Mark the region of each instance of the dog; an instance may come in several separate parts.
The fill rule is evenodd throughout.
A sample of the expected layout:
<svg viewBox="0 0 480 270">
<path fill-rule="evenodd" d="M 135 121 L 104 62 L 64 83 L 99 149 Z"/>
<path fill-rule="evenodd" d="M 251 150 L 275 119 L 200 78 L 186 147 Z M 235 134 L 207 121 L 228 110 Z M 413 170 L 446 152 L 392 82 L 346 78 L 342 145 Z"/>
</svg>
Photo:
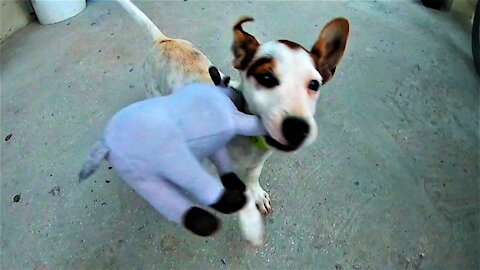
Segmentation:
<svg viewBox="0 0 480 270">
<path fill-rule="evenodd" d="M 344 18 L 336 18 L 325 25 L 310 50 L 293 41 L 281 40 L 267 42 L 260 44 L 255 37 L 243 29 L 243 23 L 255 21 L 250 17 L 241 17 L 233 26 L 233 41 L 231 47 L 234 68 L 239 71 L 240 81 L 231 81 L 229 86 L 242 92 L 246 105 L 245 112 L 259 116 L 269 135 L 261 138 L 265 143 L 261 144 L 253 143 L 250 137 L 237 136 L 229 143 L 228 147 L 236 172 L 247 185 L 248 203 L 239 213 L 239 222 L 243 236 L 250 244 L 257 246 L 263 244 L 263 221 L 257 211 L 265 215 L 272 212 L 270 196 L 258 183 L 265 162 L 274 151 L 289 152 L 296 151 L 312 143 L 317 135 L 317 125 L 314 119 L 320 88 L 332 79 L 345 50 L 349 34 L 349 21 Z M 190 42 L 186 40 L 169 38 L 161 32 L 157 26 L 129 0 L 117 0 L 132 17 L 150 33 L 153 41 L 153 46 L 146 56 L 144 64 L 144 75 L 147 97 L 166 96 L 179 87 L 189 83 L 200 82 L 213 83 L 208 71 L 212 65 L 211 61 Z M 221 72 L 222 78 L 226 76 Z"/>
</svg>

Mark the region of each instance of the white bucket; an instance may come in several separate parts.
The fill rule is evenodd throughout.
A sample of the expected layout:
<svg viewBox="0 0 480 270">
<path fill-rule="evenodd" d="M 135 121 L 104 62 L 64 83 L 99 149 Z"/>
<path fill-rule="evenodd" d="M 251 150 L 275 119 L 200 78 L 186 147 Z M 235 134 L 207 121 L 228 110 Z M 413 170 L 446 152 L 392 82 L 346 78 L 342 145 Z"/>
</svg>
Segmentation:
<svg viewBox="0 0 480 270">
<path fill-rule="evenodd" d="M 31 0 L 32 5 L 34 9 L 40 23 L 43 24 L 51 24 L 59 22 L 70 18 L 78 14 L 86 8 L 86 0 Z"/>
</svg>

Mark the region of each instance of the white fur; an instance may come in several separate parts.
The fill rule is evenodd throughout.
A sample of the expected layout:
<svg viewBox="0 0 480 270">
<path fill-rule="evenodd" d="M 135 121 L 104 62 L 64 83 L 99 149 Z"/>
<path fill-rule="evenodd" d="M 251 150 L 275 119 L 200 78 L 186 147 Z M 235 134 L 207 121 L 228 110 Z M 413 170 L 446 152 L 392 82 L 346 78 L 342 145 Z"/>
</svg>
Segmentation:
<svg viewBox="0 0 480 270">
<path fill-rule="evenodd" d="M 276 65 L 274 72 L 275 76 L 280 79 L 280 85 L 269 89 L 260 89 L 254 78 L 247 78 L 246 72 L 241 72 L 242 83 L 240 87 L 247 102 L 249 111 L 258 115 L 262 118 L 265 126 L 272 137 L 281 143 L 286 144 L 286 141 L 283 136 L 281 130 L 281 125 L 283 120 L 287 115 L 301 118 L 307 121 L 311 130 L 304 144 L 308 145 L 316 138 L 317 132 L 317 125 L 314 119 L 314 116 L 319 93 L 308 89 L 308 85 L 311 80 L 316 80 L 322 83 L 322 78 L 314 66 L 313 60 L 308 53 L 301 49 L 292 49 L 281 43 L 275 41 L 262 44 L 252 61 L 264 57 L 271 57 L 275 59 Z"/>
<path fill-rule="evenodd" d="M 117 1 L 135 20 L 146 29 L 151 36 L 152 39 L 155 40 L 168 39 L 158 28 L 147 16 L 128 0 L 117 0 Z"/>
</svg>

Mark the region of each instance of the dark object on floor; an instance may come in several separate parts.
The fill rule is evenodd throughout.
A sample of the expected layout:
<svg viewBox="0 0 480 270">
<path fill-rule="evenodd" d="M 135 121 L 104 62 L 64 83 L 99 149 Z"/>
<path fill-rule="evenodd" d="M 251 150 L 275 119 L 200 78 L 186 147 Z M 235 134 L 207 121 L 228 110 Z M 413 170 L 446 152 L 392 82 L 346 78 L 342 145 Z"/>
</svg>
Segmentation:
<svg viewBox="0 0 480 270">
<path fill-rule="evenodd" d="M 13 135 L 12 134 L 8 134 L 5 139 L 5 141 L 9 141 L 12 137 Z"/>
<path fill-rule="evenodd" d="M 447 0 L 422 0 L 423 5 L 429 8 L 431 8 L 437 10 L 445 9 L 449 9 L 451 4 L 451 1 Z"/>
<path fill-rule="evenodd" d="M 14 196 L 13 201 L 14 202 L 18 203 L 19 202 L 21 198 L 21 194 L 18 194 Z"/>
<path fill-rule="evenodd" d="M 60 187 L 58 186 L 56 186 L 52 188 L 48 193 L 52 195 L 53 196 L 58 196 L 60 193 Z"/>
</svg>

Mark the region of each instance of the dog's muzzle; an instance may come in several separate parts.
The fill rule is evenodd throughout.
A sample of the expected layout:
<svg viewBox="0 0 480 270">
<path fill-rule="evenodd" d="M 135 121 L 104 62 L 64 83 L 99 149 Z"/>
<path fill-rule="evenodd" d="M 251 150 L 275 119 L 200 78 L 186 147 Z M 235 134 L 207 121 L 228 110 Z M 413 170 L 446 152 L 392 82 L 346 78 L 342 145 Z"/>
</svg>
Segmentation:
<svg viewBox="0 0 480 270">
<path fill-rule="evenodd" d="M 283 120 L 282 125 L 282 134 L 287 142 L 287 145 L 282 144 L 277 141 L 269 136 L 265 137 L 267 143 L 271 146 L 281 151 L 290 152 L 288 151 L 293 151 L 299 148 L 308 136 L 310 131 L 310 127 L 308 123 L 304 120 L 300 118 L 294 117 L 288 117 Z"/>
</svg>

